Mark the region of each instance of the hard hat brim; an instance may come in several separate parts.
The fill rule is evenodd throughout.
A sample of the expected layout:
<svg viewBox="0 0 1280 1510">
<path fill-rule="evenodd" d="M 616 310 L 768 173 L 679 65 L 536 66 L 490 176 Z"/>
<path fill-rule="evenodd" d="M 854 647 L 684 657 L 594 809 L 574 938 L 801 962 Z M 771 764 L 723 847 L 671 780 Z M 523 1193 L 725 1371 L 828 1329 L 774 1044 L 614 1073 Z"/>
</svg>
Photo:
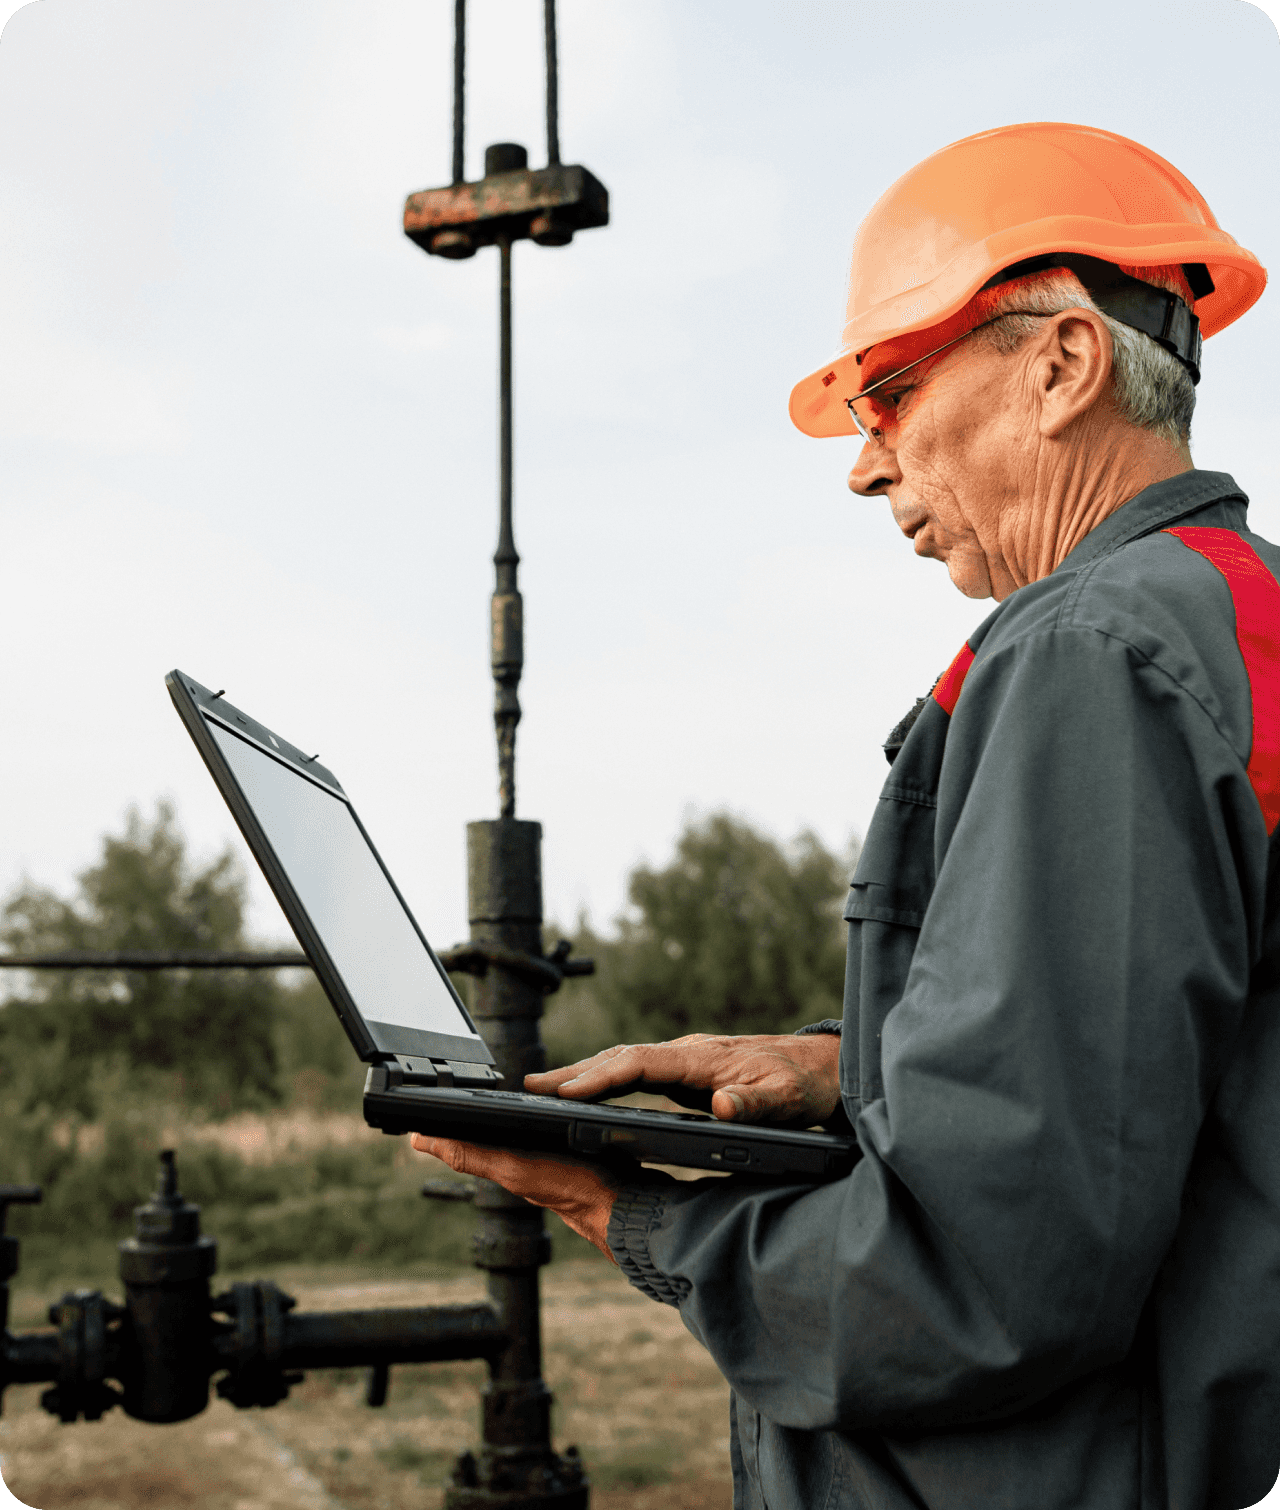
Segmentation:
<svg viewBox="0 0 1280 1510">
<path fill-rule="evenodd" d="M 926 282 L 869 308 L 845 327 L 837 354 L 794 386 L 788 407 L 792 421 L 804 434 L 819 438 L 857 434 L 844 401 L 860 390 L 858 359 L 876 344 L 933 327 L 954 316 L 996 273 L 1025 259 L 1055 252 L 1076 252 L 1132 268 L 1204 262 L 1214 282 L 1215 288 L 1193 306 L 1205 338 L 1228 326 L 1255 303 L 1266 287 L 1267 273 L 1255 257 L 1217 226 L 1180 223 L 1127 225 L 1083 216 L 1060 216 L 1007 228 L 963 249 Z"/>
</svg>

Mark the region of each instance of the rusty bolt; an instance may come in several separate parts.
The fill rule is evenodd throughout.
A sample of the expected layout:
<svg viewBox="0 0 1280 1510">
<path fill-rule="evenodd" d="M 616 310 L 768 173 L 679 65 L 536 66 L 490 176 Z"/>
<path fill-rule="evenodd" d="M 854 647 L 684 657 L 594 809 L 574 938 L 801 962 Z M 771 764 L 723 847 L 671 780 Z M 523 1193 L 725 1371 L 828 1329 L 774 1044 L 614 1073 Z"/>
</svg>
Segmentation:
<svg viewBox="0 0 1280 1510">
<path fill-rule="evenodd" d="M 539 245 L 557 247 L 569 244 L 573 238 L 573 230 L 567 226 L 552 212 L 544 212 L 535 216 L 530 223 L 530 235 L 532 240 Z"/>
<path fill-rule="evenodd" d="M 466 231 L 456 230 L 442 230 L 433 237 L 430 244 L 430 253 L 454 260 L 460 260 L 473 256 L 476 250 L 472 238 Z"/>
</svg>

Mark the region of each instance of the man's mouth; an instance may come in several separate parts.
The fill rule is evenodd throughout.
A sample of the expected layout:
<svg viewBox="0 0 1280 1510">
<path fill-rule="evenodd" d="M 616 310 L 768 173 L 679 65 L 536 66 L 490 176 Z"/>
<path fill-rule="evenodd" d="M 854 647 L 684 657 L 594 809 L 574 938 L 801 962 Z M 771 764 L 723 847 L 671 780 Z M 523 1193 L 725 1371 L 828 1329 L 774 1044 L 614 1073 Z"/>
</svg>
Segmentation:
<svg viewBox="0 0 1280 1510">
<path fill-rule="evenodd" d="M 890 504 L 895 522 L 900 530 L 913 544 L 917 556 L 938 556 L 937 531 L 931 527 L 933 523 L 926 509 L 919 504 L 900 497 L 896 500 L 890 496 Z"/>
<path fill-rule="evenodd" d="M 913 543 L 914 552 L 917 556 L 938 559 L 945 559 L 938 533 L 926 514 L 914 514 L 900 524 L 902 531 Z"/>
</svg>

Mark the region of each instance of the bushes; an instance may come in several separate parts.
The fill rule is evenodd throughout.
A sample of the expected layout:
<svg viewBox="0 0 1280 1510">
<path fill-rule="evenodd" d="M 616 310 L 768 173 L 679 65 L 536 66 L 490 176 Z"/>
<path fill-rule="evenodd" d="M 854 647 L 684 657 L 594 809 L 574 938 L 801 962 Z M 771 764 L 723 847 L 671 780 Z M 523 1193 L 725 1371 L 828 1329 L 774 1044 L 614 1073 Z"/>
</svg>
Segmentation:
<svg viewBox="0 0 1280 1510">
<path fill-rule="evenodd" d="M 462 1203 L 424 1201 L 420 1196 L 421 1172 L 388 1181 L 379 1189 L 336 1187 L 300 1196 L 286 1193 L 268 1205 L 249 1207 L 231 1205 L 209 1208 L 208 1225 L 218 1238 L 224 1266 L 239 1269 L 295 1262 L 376 1264 L 383 1267 L 428 1263 L 448 1267 L 469 1265 L 471 1258 L 471 1234 L 476 1222 L 472 1210 Z"/>
<path fill-rule="evenodd" d="M 93 1066 L 110 1057 L 133 1073 L 135 1086 L 166 1087 L 186 1099 L 226 1111 L 277 1104 L 281 1098 L 274 1027 L 282 990 L 271 974 L 247 971 L 75 971 L 31 972 L 24 991 L 5 1000 L 0 1015 L 0 1084 L 32 1109 L 46 1103 L 88 1118 L 101 1111 L 88 1094 Z M 150 824 L 131 809 L 123 835 L 104 837 L 100 862 L 80 874 L 77 893 L 68 900 L 29 882 L 11 896 L 0 915 L 0 940 L 11 953 L 93 950 L 244 949 L 245 882 L 229 851 L 202 868 L 191 867 L 172 807 L 162 802 Z"/>
<path fill-rule="evenodd" d="M 581 922 L 573 940 L 577 951 L 597 958 L 597 976 L 566 988 L 546 1019 L 548 1045 L 575 1058 L 615 1042 L 660 1040 L 690 1033 L 783 1033 L 803 1024 L 842 1014 L 846 930 L 840 912 L 858 849 L 839 859 L 808 832 L 783 846 L 724 812 L 685 826 L 672 861 L 660 870 L 641 865 L 632 872 L 629 887 L 631 912 L 617 920 L 617 937 L 604 939 Z"/>
</svg>

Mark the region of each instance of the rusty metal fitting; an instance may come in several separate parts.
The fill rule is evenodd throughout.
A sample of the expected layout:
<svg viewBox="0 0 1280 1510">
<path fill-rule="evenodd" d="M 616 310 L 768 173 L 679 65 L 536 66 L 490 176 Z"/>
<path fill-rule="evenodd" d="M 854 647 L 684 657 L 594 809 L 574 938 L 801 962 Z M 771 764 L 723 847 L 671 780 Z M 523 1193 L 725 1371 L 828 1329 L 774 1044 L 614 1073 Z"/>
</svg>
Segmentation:
<svg viewBox="0 0 1280 1510">
<path fill-rule="evenodd" d="M 595 970 L 595 962 L 588 958 L 568 959 L 569 942 L 563 939 L 549 955 L 536 955 L 494 944 L 463 943 L 441 953 L 439 957 L 446 970 L 484 978 L 491 966 L 510 973 L 538 987 L 548 995 L 558 990 L 564 978 L 591 975 Z"/>
<path fill-rule="evenodd" d="M 483 1449 L 478 1459 L 472 1452 L 464 1452 L 456 1462 L 445 1495 L 445 1510 L 587 1510 L 590 1486 L 576 1447 L 570 1446 L 563 1456 L 547 1451 L 532 1453 L 519 1448 Z"/>
<path fill-rule="evenodd" d="M 484 179 L 409 194 L 403 212 L 403 233 L 430 254 L 458 259 L 471 256 L 479 247 L 530 238 L 545 246 L 566 246 L 577 231 L 609 224 L 609 198 L 607 188 L 583 166 L 554 164 L 542 169 L 528 169 L 525 150 L 512 144 L 499 144 L 486 150 L 486 170 Z M 521 154 L 520 166 L 505 166 L 517 158 L 490 156 L 501 151 Z M 494 160 L 505 165 L 490 167 Z"/>
<path fill-rule="evenodd" d="M 551 1261 L 551 1237 L 545 1230 L 524 1232 L 510 1231 L 510 1218 L 482 1218 L 473 1236 L 473 1262 L 478 1267 L 490 1270 L 528 1269 L 544 1266 Z"/>
<path fill-rule="evenodd" d="M 491 665 L 495 676 L 500 672 L 513 672 L 518 679 L 523 663 L 523 603 L 519 592 L 496 592 L 491 598 Z"/>
</svg>

